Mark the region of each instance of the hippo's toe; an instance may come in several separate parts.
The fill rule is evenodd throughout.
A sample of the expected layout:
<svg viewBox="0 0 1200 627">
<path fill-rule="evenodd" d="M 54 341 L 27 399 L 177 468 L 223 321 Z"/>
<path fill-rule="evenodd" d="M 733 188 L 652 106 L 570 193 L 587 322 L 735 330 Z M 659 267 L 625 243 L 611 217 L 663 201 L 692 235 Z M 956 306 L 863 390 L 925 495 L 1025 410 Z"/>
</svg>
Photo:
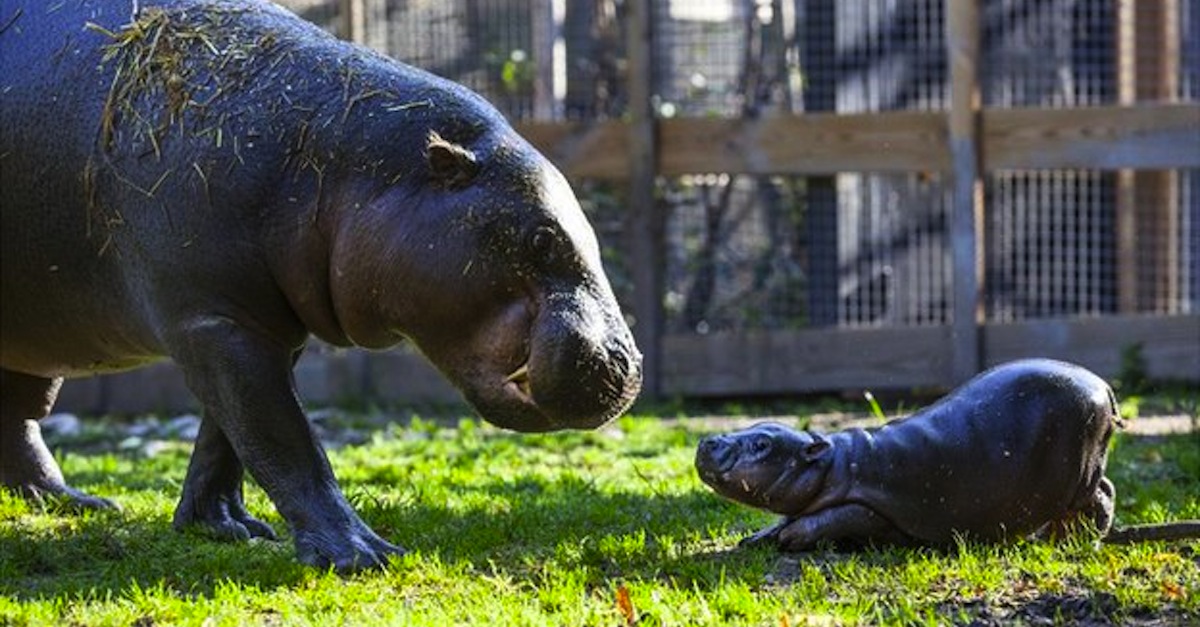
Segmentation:
<svg viewBox="0 0 1200 627">
<path fill-rule="evenodd" d="M 332 569 L 341 574 L 348 574 L 386 566 L 390 555 L 403 555 L 406 550 L 382 539 L 364 526 L 361 530 L 355 532 L 344 538 L 334 538 L 327 535 L 315 533 L 298 534 L 296 538 L 297 557 L 301 562 L 320 569 Z"/>
</svg>

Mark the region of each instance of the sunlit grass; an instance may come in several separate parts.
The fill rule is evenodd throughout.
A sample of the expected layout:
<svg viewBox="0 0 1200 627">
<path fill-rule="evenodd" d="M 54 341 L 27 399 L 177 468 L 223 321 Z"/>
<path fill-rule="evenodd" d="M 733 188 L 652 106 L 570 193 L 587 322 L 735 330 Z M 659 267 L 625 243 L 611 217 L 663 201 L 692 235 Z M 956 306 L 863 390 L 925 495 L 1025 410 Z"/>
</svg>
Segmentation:
<svg viewBox="0 0 1200 627">
<path fill-rule="evenodd" d="M 772 521 L 770 516 L 716 498 L 695 478 L 691 460 L 701 431 L 683 422 L 644 416 L 623 419 L 605 431 L 528 436 L 504 432 L 465 419 L 454 425 L 426 422 L 378 430 L 367 444 L 334 450 L 331 461 L 350 500 L 373 528 L 411 551 L 384 570 L 345 578 L 296 565 L 290 543 L 226 544 L 172 531 L 170 521 L 189 453 L 186 445 L 170 445 L 151 458 L 109 453 L 61 455 L 65 472 L 80 488 L 119 501 L 123 511 L 69 515 L 40 511 L 6 493 L 0 495 L 0 624 L 159 625 L 324 624 L 621 625 L 634 618 L 639 625 L 930 624 L 1042 617 L 1117 622 L 1155 616 L 1182 623 L 1200 619 L 1199 543 L 1096 547 L 1090 538 L 999 547 L 964 545 L 950 551 L 885 549 L 847 555 L 827 551 L 784 557 L 767 550 L 736 550 L 737 539 Z M 1145 439 L 1122 434 L 1113 449 L 1109 469 L 1118 489 L 1118 524 L 1200 517 L 1200 442 L 1195 434 Z M 247 489 L 250 510 L 284 532 L 285 528 L 260 489 Z M 629 609 L 617 602 L 627 593 Z"/>
</svg>

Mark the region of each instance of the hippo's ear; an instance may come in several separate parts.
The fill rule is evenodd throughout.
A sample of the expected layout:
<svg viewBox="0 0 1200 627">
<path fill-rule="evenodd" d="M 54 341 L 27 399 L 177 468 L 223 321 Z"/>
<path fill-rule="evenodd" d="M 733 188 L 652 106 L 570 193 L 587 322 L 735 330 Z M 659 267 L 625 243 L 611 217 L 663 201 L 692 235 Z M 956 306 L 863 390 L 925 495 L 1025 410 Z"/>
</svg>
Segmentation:
<svg viewBox="0 0 1200 627">
<path fill-rule="evenodd" d="M 436 185 L 452 188 L 458 188 L 463 187 L 470 183 L 478 171 L 478 165 L 474 153 L 460 145 L 447 141 L 434 131 L 430 131 L 426 150 L 426 156 L 432 180 Z"/>
<path fill-rule="evenodd" d="M 816 435 L 814 440 L 803 447 L 802 456 L 807 463 L 812 463 L 820 459 L 826 455 L 831 448 L 831 443 L 826 439 L 818 435 Z"/>
</svg>

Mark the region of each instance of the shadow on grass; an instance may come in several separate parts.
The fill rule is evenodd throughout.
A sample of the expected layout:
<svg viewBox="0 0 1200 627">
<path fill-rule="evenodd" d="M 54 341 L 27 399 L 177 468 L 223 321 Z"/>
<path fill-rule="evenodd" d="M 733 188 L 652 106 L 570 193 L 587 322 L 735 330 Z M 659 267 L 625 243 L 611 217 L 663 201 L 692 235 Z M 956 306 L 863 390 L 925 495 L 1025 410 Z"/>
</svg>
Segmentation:
<svg viewBox="0 0 1200 627">
<path fill-rule="evenodd" d="M 514 579 L 552 586 L 554 574 L 572 570 L 598 586 L 615 579 L 668 581 L 679 587 L 706 593 L 736 582 L 757 588 L 778 575 L 780 557 L 771 550 L 737 550 L 728 545 L 731 536 L 750 533 L 771 522 L 771 516 L 719 499 L 697 481 L 683 488 L 676 482 L 646 494 L 640 477 L 630 477 L 630 491 L 601 486 L 568 470 L 551 478 L 496 479 L 444 485 L 441 493 L 420 485 L 383 487 L 369 479 L 347 484 L 347 492 L 356 509 L 381 535 L 418 553 L 419 559 L 466 565 L 468 573 L 502 573 Z M 31 540 L 23 522 L 0 521 L 0 593 L 24 600 L 125 597 L 160 586 L 190 597 L 210 597 L 226 581 L 260 588 L 295 587 L 309 575 L 296 561 L 289 537 L 279 543 L 224 543 L 172 531 L 168 517 L 146 520 L 105 511 L 65 518 Z M 1123 442 L 1113 463 L 1119 491 L 1143 478 L 1144 473 L 1162 473 L 1162 459 L 1179 460 L 1175 446 L 1184 441 L 1174 437 L 1149 440 L 1130 438 Z M 136 489 L 176 495 L 173 481 L 151 478 L 138 483 Z M 798 558 L 805 568 L 852 558 L 826 552 Z M 870 552 L 869 560 L 903 564 L 912 554 L 899 551 Z M 1163 498 L 1168 507 L 1181 496 L 1178 488 Z M 1165 483 L 1193 484 L 1172 473 Z M 446 489 L 455 494 L 455 504 L 446 503 Z"/>
<path fill-rule="evenodd" d="M 19 524 L 0 526 L 0 593 L 24 600 L 99 597 L 126 597 L 139 591 L 162 587 L 190 597 L 210 597 L 218 585 L 228 581 L 268 588 L 293 584 L 304 578 L 304 571 L 293 559 L 290 545 L 255 541 L 254 545 L 216 542 L 191 533 L 175 532 L 168 521 L 125 519 L 120 512 L 91 512 L 81 515 L 63 515 L 52 532 L 39 532 L 35 540 L 25 537 Z"/>
<path fill-rule="evenodd" d="M 733 551 L 704 548 L 702 552 L 685 552 L 677 547 L 704 534 L 704 526 L 737 526 L 746 520 L 748 511 L 701 492 L 647 497 L 631 493 L 606 493 L 581 480 L 569 478 L 548 483 L 521 480 L 514 483 L 498 481 L 471 489 L 483 495 L 502 497 L 502 511 L 464 510 L 424 502 L 390 507 L 364 497 L 355 499 L 355 507 L 380 534 L 427 559 L 466 566 L 469 573 L 505 573 L 517 579 L 536 580 L 545 576 L 544 565 L 556 571 L 580 571 L 597 583 L 613 578 L 672 579 L 686 587 L 706 590 L 735 580 L 760 581 L 775 559 L 770 551 Z M 118 512 L 90 512 L 79 516 L 63 515 L 51 533 L 40 532 L 35 542 L 21 535 L 21 523 L 0 525 L 0 593 L 26 601 L 60 598 L 123 598 L 159 586 L 185 596 L 211 598 L 219 584 L 230 582 L 264 589 L 295 586 L 307 577 L 305 568 L 297 563 L 289 535 L 280 542 L 228 543 L 174 531 L 167 520 L 131 520 Z"/>
</svg>

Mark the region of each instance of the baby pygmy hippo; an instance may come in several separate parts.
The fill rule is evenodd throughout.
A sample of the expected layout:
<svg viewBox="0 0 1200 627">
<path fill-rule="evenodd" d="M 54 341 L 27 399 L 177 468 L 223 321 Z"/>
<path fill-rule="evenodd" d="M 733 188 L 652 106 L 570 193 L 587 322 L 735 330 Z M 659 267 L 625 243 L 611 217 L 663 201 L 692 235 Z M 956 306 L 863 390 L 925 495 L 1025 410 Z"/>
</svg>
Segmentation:
<svg viewBox="0 0 1200 627">
<path fill-rule="evenodd" d="M 984 372 L 925 410 L 876 428 L 851 429 L 825 435 L 767 423 L 729 434 L 706 437 L 699 445 L 695 464 L 702 480 L 728 499 L 781 514 L 782 521 L 746 539 L 751 543 L 773 543 L 784 551 L 802 551 L 824 541 L 854 545 L 869 543 L 950 546 L 958 536 L 980 541 L 1003 541 L 1041 533 L 1064 531 L 1081 519 L 1107 535 L 1113 521 L 1114 486 L 1105 476 L 1107 445 L 1119 419 L 1115 398 L 1109 386 L 1098 376 L 1079 366 L 1041 359 L 1012 362 Z"/>
</svg>

